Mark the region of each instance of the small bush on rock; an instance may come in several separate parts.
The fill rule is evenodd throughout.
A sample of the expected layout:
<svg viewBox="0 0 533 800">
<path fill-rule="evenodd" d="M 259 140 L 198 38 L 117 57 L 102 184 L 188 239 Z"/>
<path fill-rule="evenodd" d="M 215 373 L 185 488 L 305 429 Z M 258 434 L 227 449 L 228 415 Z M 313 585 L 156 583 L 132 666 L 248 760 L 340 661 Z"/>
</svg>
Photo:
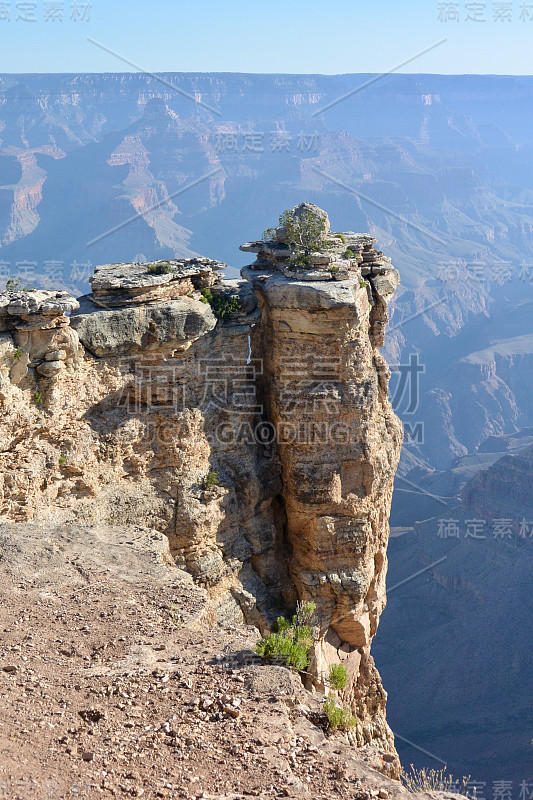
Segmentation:
<svg viewBox="0 0 533 800">
<path fill-rule="evenodd" d="M 11 292 L 25 292 L 34 291 L 34 288 L 29 288 L 24 286 L 20 277 L 8 279 L 6 283 L 6 291 Z"/>
<path fill-rule="evenodd" d="M 164 261 L 149 265 L 147 272 L 150 274 L 160 275 L 164 274 L 168 274 L 173 271 L 173 267 L 167 262 Z"/>
<path fill-rule="evenodd" d="M 219 473 L 214 471 L 209 471 L 206 475 L 201 478 L 199 482 L 200 488 L 204 491 L 214 486 L 219 485 Z"/>
<path fill-rule="evenodd" d="M 208 303 L 211 307 L 215 316 L 219 319 L 225 321 L 234 313 L 242 309 L 240 301 L 237 297 L 226 297 L 222 295 L 212 293 L 210 289 L 205 288 L 201 290 L 202 297 L 200 302 Z"/>
<path fill-rule="evenodd" d="M 329 682 L 332 688 L 336 690 L 341 690 L 346 688 L 348 681 L 348 676 L 346 668 L 341 664 L 332 664 L 329 669 Z"/>
<path fill-rule="evenodd" d="M 316 607 L 313 602 L 298 604 L 296 612 L 290 621 L 283 617 L 279 617 L 277 621 L 277 632 L 263 636 L 256 646 L 256 652 L 267 660 L 282 660 L 287 666 L 291 666 L 300 671 L 305 670 L 309 664 L 309 651 L 314 642 L 311 624 Z"/>
<path fill-rule="evenodd" d="M 312 253 L 325 250 L 330 246 L 327 240 L 327 225 L 326 220 L 310 212 L 306 211 L 299 216 L 295 216 L 291 210 L 285 210 L 279 218 L 279 226 L 285 229 L 285 242 L 291 250 L 291 256 L 289 262 L 289 268 L 306 270 L 312 268 Z M 273 239 L 276 233 L 275 229 L 271 228 L 265 231 L 263 237 L 265 241 Z"/>
<path fill-rule="evenodd" d="M 333 731 L 338 729 L 345 730 L 348 728 L 356 726 L 357 722 L 357 718 L 354 717 L 350 709 L 339 707 L 333 697 L 327 696 L 324 702 L 323 710 L 327 719 L 328 727 Z"/>
<path fill-rule="evenodd" d="M 454 779 L 452 774 L 446 774 L 446 767 L 439 770 L 424 767 L 417 769 L 411 764 L 409 773 L 402 769 L 400 777 L 403 785 L 411 792 L 442 792 L 453 793 L 461 795 L 468 795 L 470 776 L 459 779 Z"/>
</svg>

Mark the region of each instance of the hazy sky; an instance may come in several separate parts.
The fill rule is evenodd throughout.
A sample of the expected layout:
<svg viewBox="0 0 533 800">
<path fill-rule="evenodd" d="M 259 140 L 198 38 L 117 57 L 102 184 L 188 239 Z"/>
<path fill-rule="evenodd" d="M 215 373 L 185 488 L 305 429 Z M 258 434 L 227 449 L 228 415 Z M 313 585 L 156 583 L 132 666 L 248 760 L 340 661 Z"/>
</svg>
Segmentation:
<svg viewBox="0 0 533 800">
<path fill-rule="evenodd" d="M 441 3 L 430 0 L 336 0 L 330 3 L 307 0 L 198 0 L 186 3 L 174 0 L 92 0 L 89 9 L 86 0 L 0 0 L 0 72 L 91 72 L 135 70 L 130 66 L 87 40 L 89 36 L 147 71 L 336 73 L 383 72 L 414 58 L 399 71 L 412 72 L 533 74 L 533 0 L 505 2 L 473 2 Z M 413 57 L 444 38 L 448 40 L 423 56 Z"/>
</svg>

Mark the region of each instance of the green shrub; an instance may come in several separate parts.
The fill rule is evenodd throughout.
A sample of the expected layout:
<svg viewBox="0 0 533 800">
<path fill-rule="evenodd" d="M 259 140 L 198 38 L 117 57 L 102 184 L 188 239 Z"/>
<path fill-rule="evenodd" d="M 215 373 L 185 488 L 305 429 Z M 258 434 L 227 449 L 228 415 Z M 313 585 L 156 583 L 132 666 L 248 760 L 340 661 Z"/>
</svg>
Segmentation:
<svg viewBox="0 0 533 800">
<path fill-rule="evenodd" d="M 346 688 L 348 681 L 348 676 L 346 668 L 341 664 L 331 664 L 329 670 L 329 682 L 332 688 L 336 690 L 341 690 Z"/>
<path fill-rule="evenodd" d="M 300 671 L 305 670 L 309 664 L 309 651 L 314 641 L 311 625 L 316 607 L 313 602 L 298 604 L 296 612 L 290 621 L 283 617 L 279 617 L 277 621 L 277 631 L 262 637 L 256 646 L 256 652 L 266 660 L 273 660 L 278 659 Z"/>
<path fill-rule="evenodd" d="M 296 612 L 292 619 L 292 624 L 298 627 L 305 627 L 309 628 L 312 624 L 317 605 L 311 601 L 305 603 L 298 603 L 297 606 Z"/>
<path fill-rule="evenodd" d="M 357 720 L 353 715 L 350 709 L 339 707 L 333 697 L 329 696 L 324 700 L 323 711 L 327 719 L 328 727 L 333 731 L 338 729 L 343 730 L 356 726 Z"/>
<path fill-rule="evenodd" d="M 202 490 L 206 490 L 214 486 L 219 485 L 219 479 L 218 477 L 219 473 L 214 471 L 209 471 L 206 475 L 201 478 L 199 482 L 200 487 Z"/>
<path fill-rule="evenodd" d="M 6 291 L 11 292 L 23 292 L 34 291 L 34 289 L 30 289 L 24 286 L 20 277 L 15 278 L 11 278 L 7 280 L 6 285 Z"/>
<path fill-rule="evenodd" d="M 334 236 L 334 238 L 340 239 L 344 244 L 346 243 L 346 239 L 343 233 L 335 233 Z"/>
<path fill-rule="evenodd" d="M 213 294 L 210 289 L 205 288 L 201 290 L 202 297 L 200 302 L 209 303 L 216 318 L 225 321 L 234 313 L 242 309 L 242 305 L 237 297 L 226 297 L 220 294 Z"/>
<path fill-rule="evenodd" d="M 365 280 L 361 278 L 359 281 L 359 286 L 362 288 L 366 288 L 367 285 Z"/>
<path fill-rule="evenodd" d="M 350 259 L 354 257 L 354 252 L 350 249 L 348 247 L 344 253 L 344 257 L 348 259 Z"/>
<path fill-rule="evenodd" d="M 67 464 L 67 460 L 65 456 L 60 454 L 58 462 L 60 466 L 63 466 Z"/>
<path fill-rule="evenodd" d="M 293 640 L 291 636 L 284 632 L 279 634 L 274 633 L 260 640 L 255 651 L 266 660 L 280 659 L 286 664 L 293 667 L 299 671 L 305 670 L 309 664 L 308 647 L 301 643 Z"/>
<path fill-rule="evenodd" d="M 36 405 L 40 405 L 44 402 L 42 394 L 38 391 L 36 392 L 35 392 L 33 396 L 33 400 Z"/>
<path fill-rule="evenodd" d="M 14 352 L 13 357 L 15 361 L 19 361 L 22 357 L 23 353 L 22 349 L 18 346 L 17 346 Z"/>
<path fill-rule="evenodd" d="M 173 267 L 166 261 L 161 261 L 154 264 L 149 265 L 147 271 L 150 274 L 160 275 L 164 274 L 168 274 L 173 271 Z"/>
</svg>

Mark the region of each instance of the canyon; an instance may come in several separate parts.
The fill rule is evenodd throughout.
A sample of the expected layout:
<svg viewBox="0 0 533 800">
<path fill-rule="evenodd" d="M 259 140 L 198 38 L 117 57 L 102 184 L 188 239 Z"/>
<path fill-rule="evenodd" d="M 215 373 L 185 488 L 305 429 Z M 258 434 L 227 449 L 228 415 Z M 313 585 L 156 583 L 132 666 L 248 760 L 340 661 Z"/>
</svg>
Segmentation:
<svg viewBox="0 0 533 800">
<path fill-rule="evenodd" d="M 488 476 L 481 474 L 505 456 L 518 457 L 533 422 L 531 314 L 533 275 L 531 266 L 532 78 L 523 76 L 371 75 L 315 76 L 168 73 L 165 86 L 153 76 L 111 73 L 104 75 L 2 75 L 0 79 L 0 286 L 19 275 L 22 286 L 86 296 L 96 263 L 197 259 L 201 253 L 228 263 L 227 276 L 234 280 L 251 257 L 236 246 L 304 197 L 327 209 L 338 228 L 370 232 L 403 275 L 387 309 L 391 319 L 382 353 L 391 367 L 391 404 L 404 424 L 404 443 L 392 503 L 389 584 L 393 586 L 423 569 L 425 573 L 393 592 L 372 648 L 390 693 L 389 718 L 403 762 L 438 765 L 399 736 L 447 761 L 453 772 L 488 781 L 509 778 L 518 786 L 528 773 L 531 720 L 516 687 L 527 686 L 527 636 L 517 634 L 529 617 L 526 575 L 516 573 L 515 560 L 527 565 L 530 541 L 460 542 L 438 539 L 439 519 L 494 515 L 473 509 L 496 506 L 485 487 L 497 492 L 506 464 Z M 25 492 L 44 508 L 62 481 L 83 514 L 95 491 L 106 509 L 102 518 L 135 520 L 134 503 L 152 502 L 158 527 L 173 526 L 166 511 L 183 489 L 167 480 L 183 453 L 170 454 L 164 421 L 156 425 L 154 467 L 163 482 L 156 503 L 147 473 L 148 445 L 138 452 L 137 431 L 126 428 L 120 443 L 91 428 L 61 443 L 73 465 L 62 464 L 45 488 L 37 485 L 47 468 L 29 463 L 6 494 L 11 510 L 25 519 Z M 233 589 L 228 609 L 247 599 L 234 578 L 243 562 L 256 591 L 263 588 L 269 558 L 288 565 L 263 595 L 264 605 L 293 591 L 287 558 L 253 534 L 258 485 L 244 483 L 260 469 L 277 476 L 267 496 L 279 498 L 281 465 L 273 472 L 268 441 L 259 443 L 256 457 L 227 443 L 225 459 L 235 458 L 234 475 L 247 465 L 239 490 L 248 507 L 247 535 L 255 545 L 242 554 L 227 500 L 212 500 L 225 516 L 217 533 L 230 556 L 221 558 L 218 541 L 201 553 L 196 537 L 201 524 L 184 485 L 182 523 L 190 533 L 187 569 L 211 574 L 214 592 L 226 582 Z M 195 319 L 195 349 L 212 336 L 204 313 L 140 315 L 129 305 L 127 342 L 113 324 L 113 309 L 94 311 L 94 302 L 81 298 L 80 319 L 93 352 L 83 346 L 82 370 L 88 358 L 128 360 L 128 348 L 150 347 L 160 367 L 150 333 L 162 324 L 168 337 L 190 335 L 180 326 Z M 160 375 L 157 390 L 141 388 L 154 363 L 146 363 L 145 375 L 126 362 L 120 375 L 103 370 L 109 397 L 79 400 L 84 409 L 99 401 L 113 425 L 115 402 L 141 410 L 150 391 L 175 407 L 171 376 Z M 112 462 L 100 467 L 101 477 L 84 486 L 84 442 L 125 460 L 132 499 L 121 499 Z M 449 639 L 478 652 L 475 689 L 450 651 Z M 517 484 L 506 484 L 523 501 L 523 516 L 529 520 L 527 470 L 509 469 Z M 256 324 L 234 341 L 246 361 L 261 329 Z M 273 518 L 273 532 L 289 508 L 266 497 L 262 520 Z M 70 366 L 36 364 L 67 381 L 75 353 L 60 344 Z M 240 303 L 250 311 L 263 300 L 259 291 L 239 289 Z M 187 454 L 197 471 L 211 469 L 206 443 L 200 455 Z M 263 397 L 258 375 L 259 404 L 278 414 L 278 397 Z M 29 432 L 41 406 L 30 403 L 31 423 L 21 418 L 21 431 Z M 224 416 L 214 397 L 210 413 L 214 431 Z M 256 420 L 246 411 L 243 427 L 255 442 Z M 233 345 L 215 336 L 222 363 Z M 199 376 L 186 374 L 192 395 L 201 391 Z M 519 654 L 505 671 L 497 663 L 512 650 Z M 463 505 L 463 491 L 470 480 L 472 503 L 470 512 Z M 311 389 L 325 406 L 332 401 L 320 397 L 320 375 Z M 514 696 L 512 723 L 502 696 Z M 452 547 L 458 556 L 427 569 L 447 553 Z M 104 320 L 108 346 L 95 333 Z M 268 380 L 277 380 L 278 362 L 272 361 Z M 8 370 L 25 370 L 24 356 Z M 502 605 L 487 601 L 490 586 Z M 420 674 L 413 680 L 412 661 L 420 663 Z M 224 396 L 225 378 L 212 389 Z M 499 646 L 489 646 L 497 629 Z M 73 397 L 83 390 L 72 381 Z M 306 461 L 298 456 L 299 476 Z M 298 502 L 290 512 L 299 520 Z"/>
</svg>

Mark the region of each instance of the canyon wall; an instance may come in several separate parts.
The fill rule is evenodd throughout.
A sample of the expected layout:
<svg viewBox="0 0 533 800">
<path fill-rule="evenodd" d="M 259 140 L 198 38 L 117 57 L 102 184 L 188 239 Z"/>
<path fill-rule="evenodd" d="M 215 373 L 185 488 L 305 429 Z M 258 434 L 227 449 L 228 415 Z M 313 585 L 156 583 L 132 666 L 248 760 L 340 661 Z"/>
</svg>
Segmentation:
<svg viewBox="0 0 533 800">
<path fill-rule="evenodd" d="M 354 735 L 360 747 L 373 741 L 394 754 L 393 738 L 385 717 L 385 693 L 369 650 L 385 601 L 386 548 L 393 481 L 403 434 L 388 400 L 388 369 L 378 349 L 383 343 L 388 306 L 399 277 L 369 235 L 328 233 L 328 246 L 307 271 L 291 269 L 288 249 L 278 229 L 277 242 L 250 242 L 241 249 L 258 253 L 256 262 L 243 270 L 243 281 L 222 281 L 218 274 L 221 264 L 202 257 L 144 264 L 113 264 L 95 269 L 91 294 L 77 300 L 62 292 L 26 291 L 0 293 L 0 460 L 2 519 L 145 525 L 167 534 L 176 564 L 188 570 L 210 593 L 213 613 L 223 625 L 244 619 L 264 630 L 299 601 L 315 601 L 317 638 L 310 667 L 310 683 L 321 689 L 330 664 L 343 662 L 350 678 L 343 698 L 360 720 Z"/>
</svg>

